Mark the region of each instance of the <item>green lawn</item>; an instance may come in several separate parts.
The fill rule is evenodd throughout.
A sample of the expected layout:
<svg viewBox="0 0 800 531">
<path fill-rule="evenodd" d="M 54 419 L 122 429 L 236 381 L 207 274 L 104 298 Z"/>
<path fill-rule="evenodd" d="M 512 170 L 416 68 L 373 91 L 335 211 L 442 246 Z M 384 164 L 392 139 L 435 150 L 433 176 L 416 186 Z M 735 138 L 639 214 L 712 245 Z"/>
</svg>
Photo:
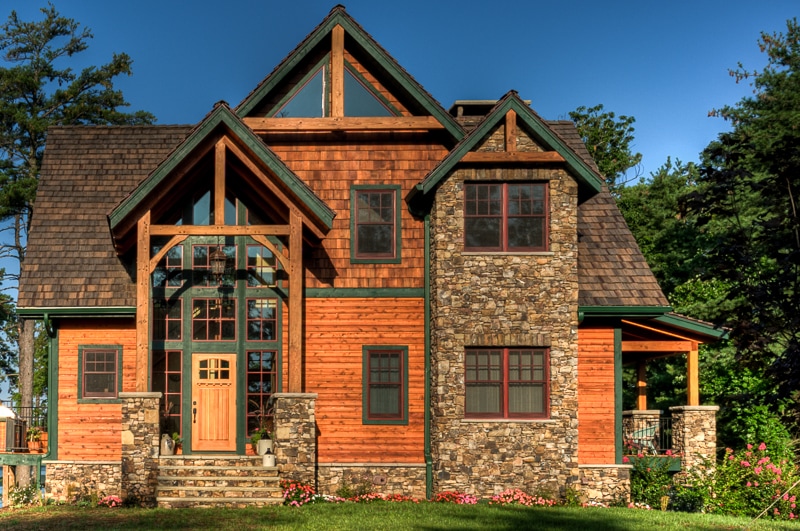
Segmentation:
<svg viewBox="0 0 800 531">
<path fill-rule="evenodd" d="M 59 506 L 0 510 L 0 530 L 83 530 L 114 529 L 123 530 L 190 529 L 230 530 L 241 531 L 261 529 L 388 530 L 408 529 L 429 531 L 490 529 L 494 530 L 541 529 L 592 531 L 597 530 L 615 531 L 648 529 L 701 530 L 724 530 L 743 529 L 751 523 L 749 519 L 705 515 L 617 508 L 610 509 L 557 507 L 547 508 L 498 507 L 485 504 L 474 506 L 461 506 L 452 504 L 379 502 L 370 504 L 319 504 L 296 508 L 284 507 L 241 509 L 118 509 Z M 767 530 L 800 530 L 800 523 L 759 521 L 750 529 Z"/>
</svg>

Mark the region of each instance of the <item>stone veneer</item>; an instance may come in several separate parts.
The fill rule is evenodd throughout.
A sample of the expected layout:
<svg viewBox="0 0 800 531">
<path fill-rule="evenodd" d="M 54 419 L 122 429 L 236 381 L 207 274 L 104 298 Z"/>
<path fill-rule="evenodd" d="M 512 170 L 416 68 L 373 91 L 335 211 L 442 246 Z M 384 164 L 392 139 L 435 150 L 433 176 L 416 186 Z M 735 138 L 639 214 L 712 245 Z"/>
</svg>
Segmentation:
<svg viewBox="0 0 800 531">
<path fill-rule="evenodd" d="M 566 486 L 578 481 L 577 354 L 578 277 L 577 272 L 577 182 L 560 168 L 501 168 L 460 167 L 440 184 L 431 213 L 431 400 L 432 412 L 431 439 L 434 468 L 434 492 L 455 489 L 481 496 L 492 496 L 507 488 L 520 488 L 530 492 L 563 494 Z M 550 417 L 544 421 L 465 420 L 464 361 L 466 346 L 494 347 L 548 347 L 550 351 Z M 463 181 L 549 181 L 549 251 L 541 253 L 516 253 L 464 252 L 463 211 Z M 504 144 L 503 126 L 498 127 L 480 150 L 499 151 Z M 520 131 L 517 147 L 519 151 L 541 150 L 534 142 Z"/>
<path fill-rule="evenodd" d="M 389 464 L 385 463 L 319 463 L 317 469 L 318 491 L 325 494 L 335 494 L 341 487 L 345 486 L 353 488 L 363 484 L 368 484 L 373 492 L 384 494 L 401 494 L 422 499 L 426 499 L 426 477 L 424 464 L 402 463 Z"/>
<path fill-rule="evenodd" d="M 318 395 L 314 393 L 274 393 L 274 421 L 276 428 L 275 432 L 274 449 L 277 464 L 281 471 L 281 477 L 316 486 L 316 455 L 317 443 L 315 409 L 316 400 Z"/>
<path fill-rule="evenodd" d="M 123 497 L 120 489 L 122 474 L 120 461 L 79 461 L 53 460 L 44 462 L 46 473 L 45 491 L 46 497 L 58 501 L 73 502 L 80 498 L 95 496 L 99 499 L 105 496 L 113 495 Z"/>
<path fill-rule="evenodd" d="M 159 448 L 160 439 L 159 410 L 161 392 L 118 393 L 122 403 L 122 458 L 121 497 L 129 502 L 134 501 L 145 507 L 155 506 L 156 500 Z"/>
<path fill-rule="evenodd" d="M 580 482 L 575 486 L 579 493 L 581 501 L 585 503 L 590 502 L 617 503 L 622 502 L 626 504 L 630 502 L 631 485 L 630 480 L 631 465 L 580 465 Z"/>
<path fill-rule="evenodd" d="M 672 415 L 672 425 L 673 451 L 681 453 L 682 459 L 682 469 L 687 470 L 704 466 L 709 463 L 713 466 L 716 458 L 716 413 L 720 407 L 716 406 L 675 406 L 669 408 Z"/>
</svg>

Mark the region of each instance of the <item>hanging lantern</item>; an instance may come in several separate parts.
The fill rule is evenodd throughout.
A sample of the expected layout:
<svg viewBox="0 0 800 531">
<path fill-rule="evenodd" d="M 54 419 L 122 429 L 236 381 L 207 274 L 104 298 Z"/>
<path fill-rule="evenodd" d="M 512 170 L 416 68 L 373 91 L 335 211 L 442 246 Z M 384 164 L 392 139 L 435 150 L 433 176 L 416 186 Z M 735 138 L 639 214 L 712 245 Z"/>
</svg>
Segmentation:
<svg viewBox="0 0 800 531">
<path fill-rule="evenodd" d="M 218 283 L 220 283 L 225 272 L 227 261 L 227 255 L 222 251 L 221 247 L 217 247 L 217 249 L 210 254 L 210 265 L 212 274 Z"/>
</svg>

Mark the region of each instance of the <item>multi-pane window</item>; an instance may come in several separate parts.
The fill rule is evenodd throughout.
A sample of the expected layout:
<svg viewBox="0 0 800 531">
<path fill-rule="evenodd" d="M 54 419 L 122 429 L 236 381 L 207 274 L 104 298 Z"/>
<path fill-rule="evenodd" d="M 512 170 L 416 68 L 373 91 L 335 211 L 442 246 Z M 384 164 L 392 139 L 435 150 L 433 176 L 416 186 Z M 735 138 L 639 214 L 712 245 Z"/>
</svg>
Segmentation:
<svg viewBox="0 0 800 531">
<path fill-rule="evenodd" d="M 277 351 L 248 351 L 247 356 L 247 430 L 248 436 L 261 427 L 265 427 L 271 418 L 270 400 L 276 389 L 277 367 Z"/>
<path fill-rule="evenodd" d="M 221 280 L 222 284 L 227 286 L 232 285 L 235 279 L 235 273 L 234 268 L 230 266 L 236 263 L 236 246 L 232 245 L 193 245 L 192 250 L 192 259 L 193 281 L 196 286 L 213 286 L 218 285 L 217 279 L 215 279 L 211 273 L 211 265 L 210 258 L 212 253 L 220 247 L 227 257 L 227 264 L 225 274 Z"/>
<path fill-rule="evenodd" d="M 247 340 L 252 341 L 273 341 L 277 340 L 277 298 L 257 298 L 257 299 L 247 299 Z"/>
<path fill-rule="evenodd" d="M 406 358 L 404 350 L 387 349 L 374 347 L 365 349 L 364 357 L 365 367 L 364 371 L 365 375 L 364 389 L 365 397 L 366 420 L 378 421 L 393 420 L 403 420 L 405 416 L 405 390 Z"/>
<path fill-rule="evenodd" d="M 162 408 L 161 413 L 164 432 L 169 434 L 176 433 L 182 433 L 182 413 L 181 409 L 182 401 L 182 351 L 176 350 L 154 351 L 152 361 L 152 374 L 151 383 L 153 392 L 162 392 Z"/>
<path fill-rule="evenodd" d="M 354 257 L 361 259 L 391 259 L 396 257 L 396 191 L 392 189 L 364 189 L 355 191 L 354 224 Z"/>
<path fill-rule="evenodd" d="M 227 341 L 235 339 L 236 319 L 236 300 L 214 298 L 210 299 L 196 298 L 192 300 L 192 336 L 193 340 L 206 341 L 222 340 Z"/>
<path fill-rule="evenodd" d="M 166 254 L 159 262 L 153 272 L 152 278 L 154 287 L 160 287 L 173 288 L 181 286 L 183 278 L 183 246 L 179 245 L 169 249 Z M 154 254 L 160 250 L 162 246 L 155 246 L 153 249 Z"/>
<path fill-rule="evenodd" d="M 118 391 L 118 365 L 119 350 L 115 348 L 106 349 L 84 348 L 82 352 L 82 398 L 116 398 Z"/>
<path fill-rule="evenodd" d="M 494 251 L 546 251 L 548 247 L 548 183 L 464 183 L 465 200 L 464 213 L 465 250 Z"/>
<path fill-rule="evenodd" d="M 274 287 L 276 284 L 277 260 L 273 253 L 268 249 L 261 245 L 247 245 L 247 287 Z"/>
<path fill-rule="evenodd" d="M 153 340 L 158 341 L 180 341 L 182 337 L 182 302 L 180 298 L 172 300 L 160 299 L 154 299 L 153 304 Z"/>
<path fill-rule="evenodd" d="M 465 391 L 466 395 L 465 412 L 466 417 L 503 418 L 546 418 L 549 413 L 549 350 L 541 348 L 471 348 L 466 351 L 465 360 Z"/>
</svg>

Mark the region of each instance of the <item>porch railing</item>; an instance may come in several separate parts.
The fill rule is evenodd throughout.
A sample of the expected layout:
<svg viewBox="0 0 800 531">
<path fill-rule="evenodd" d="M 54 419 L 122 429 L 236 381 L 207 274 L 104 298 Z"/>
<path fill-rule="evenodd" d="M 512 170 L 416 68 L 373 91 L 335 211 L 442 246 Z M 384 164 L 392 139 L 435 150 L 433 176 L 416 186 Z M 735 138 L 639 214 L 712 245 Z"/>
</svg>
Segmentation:
<svg viewBox="0 0 800 531">
<path fill-rule="evenodd" d="M 623 453 L 630 455 L 662 455 L 673 449 L 672 432 L 672 418 L 668 416 L 647 416 L 631 415 L 623 418 Z"/>
<path fill-rule="evenodd" d="M 47 410 L 45 406 L 23 407 L 15 406 L 12 401 L 0 401 L 0 405 L 4 406 L 14 411 L 15 417 L 0 418 L 0 422 L 5 422 L 5 440 L 0 440 L 0 450 L 7 452 L 28 452 L 28 431 L 33 428 L 38 428 L 40 442 L 46 432 L 47 426 Z"/>
</svg>

